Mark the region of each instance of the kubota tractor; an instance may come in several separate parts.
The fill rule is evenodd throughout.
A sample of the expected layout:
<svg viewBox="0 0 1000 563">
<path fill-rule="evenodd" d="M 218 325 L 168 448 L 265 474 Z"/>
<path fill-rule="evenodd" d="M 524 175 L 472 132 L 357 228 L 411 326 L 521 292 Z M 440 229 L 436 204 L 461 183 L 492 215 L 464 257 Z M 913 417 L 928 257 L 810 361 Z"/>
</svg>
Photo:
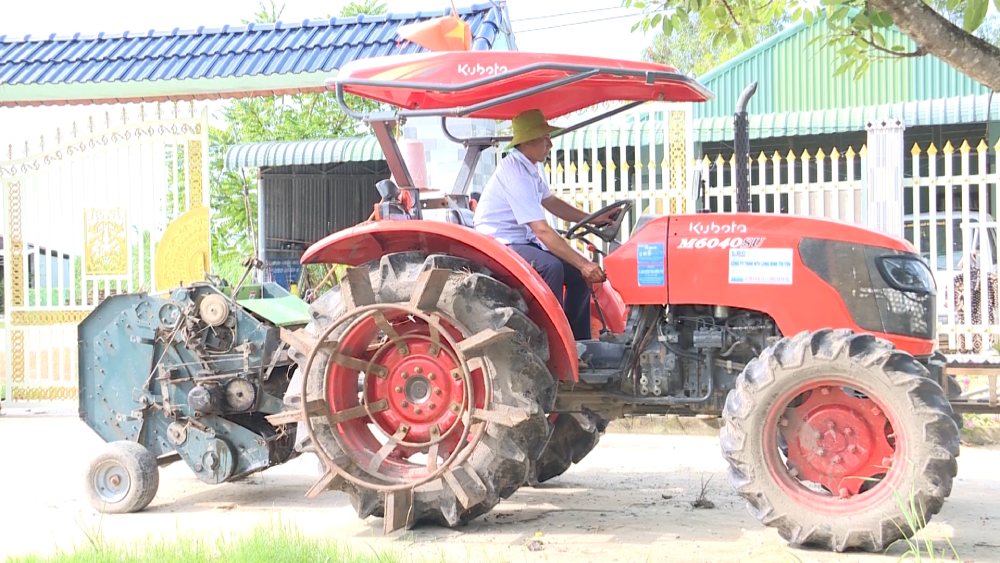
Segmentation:
<svg viewBox="0 0 1000 563">
<path fill-rule="evenodd" d="M 393 111 L 361 115 L 376 131 L 396 183 L 381 185 L 385 218 L 336 233 L 307 249 L 302 262 L 351 264 L 343 282 L 311 304 L 308 325 L 280 330 L 296 369 L 272 346 L 256 346 L 252 339 L 273 330 L 242 331 L 223 347 L 243 352 L 248 369 L 259 377 L 235 388 L 255 397 L 276 397 L 284 384 L 283 410 L 268 402 L 227 401 L 232 373 L 217 391 L 204 360 L 197 374 L 186 362 L 157 369 L 155 364 L 184 354 L 162 354 L 164 347 L 184 345 L 175 334 L 198 334 L 203 289 L 180 296 L 178 309 L 150 307 L 153 330 L 135 342 L 151 346 L 139 396 L 146 401 L 136 409 L 171 433 L 156 442 L 138 431 L 120 435 L 167 457 L 171 449 L 198 448 L 182 457 L 203 473 L 221 458 L 233 468 L 216 482 L 286 460 L 286 450 L 263 447 L 295 435 L 299 448 L 316 453 L 325 471 L 309 492 L 346 491 L 361 517 L 382 516 L 387 532 L 426 521 L 454 527 L 485 513 L 520 487 L 555 478 L 593 449 L 608 421 L 626 415 L 665 413 L 722 415 L 721 443 L 732 483 L 758 519 L 795 544 L 880 551 L 940 510 L 956 474 L 959 439 L 951 408 L 937 381 L 941 365 L 935 362 L 935 288 L 930 270 L 906 242 L 861 228 L 824 220 L 788 216 L 708 213 L 639 218 L 630 238 L 621 245 L 615 240 L 632 204 L 623 200 L 607 207 L 621 209 L 614 224 L 599 228 L 580 222 L 565 232 L 569 239 L 600 239 L 610 251 L 602 259 L 609 279 L 599 293 L 606 330 L 594 341 L 575 342 L 556 298 L 535 271 L 512 250 L 470 228 L 468 185 L 481 151 L 504 138 L 457 139 L 448 129 L 447 117 L 511 118 L 525 109 L 539 109 L 551 119 L 606 101 L 630 102 L 568 129 L 576 128 L 645 101 L 704 101 L 711 96 L 700 84 L 667 66 L 614 60 L 511 52 L 453 53 L 390 57 L 350 63 L 331 85 L 347 111 L 347 92 L 392 105 Z M 468 148 L 460 175 L 448 194 L 415 190 L 391 128 L 400 118 L 440 115 L 447 134 Z M 255 464 L 239 462 L 247 450 L 225 443 L 235 426 L 252 422 L 259 437 Z M 190 400 L 193 385 L 203 386 L 201 411 L 182 400 L 155 407 L 173 389 Z M 93 479 L 107 489 L 130 475 L 111 464 Z M 919 512 L 905 518 L 899 498 Z M 182 321 L 164 315 L 192 316 L 190 332 Z M 83 379 L 105 377 L 93 369 L 80 373 Z M 218 319 L 214 326 L 244 326 Z M 269 392 L 254 393 L 268 381 Z"/>
</svg>

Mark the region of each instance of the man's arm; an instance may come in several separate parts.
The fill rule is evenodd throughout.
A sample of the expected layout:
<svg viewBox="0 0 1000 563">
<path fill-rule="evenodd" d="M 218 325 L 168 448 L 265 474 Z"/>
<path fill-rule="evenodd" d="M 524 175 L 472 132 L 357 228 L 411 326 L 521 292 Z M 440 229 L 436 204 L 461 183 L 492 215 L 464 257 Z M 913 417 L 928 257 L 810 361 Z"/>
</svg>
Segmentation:
<svg viewBox="0 0 1000 563">
<path fill-rule="evenodd" d="M 585 280 L 592 283 L 601 283 L 607 278 L 599 265 L 589 260 L 572 249 L 561 235 L 555 232 L 544 219 L 527 223 L 537 238 L 555 255 L 577 268 Z"/>
</svg>

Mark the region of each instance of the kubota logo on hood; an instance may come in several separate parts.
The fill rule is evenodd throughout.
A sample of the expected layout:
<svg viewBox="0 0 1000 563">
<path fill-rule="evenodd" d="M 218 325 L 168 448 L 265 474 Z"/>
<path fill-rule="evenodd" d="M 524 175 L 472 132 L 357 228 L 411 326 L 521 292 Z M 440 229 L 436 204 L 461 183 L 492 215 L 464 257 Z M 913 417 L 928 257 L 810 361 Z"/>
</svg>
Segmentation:
<svg viewBox="0 0 1000 563">
<path fill-rule="evenodd" d="M 698 222 L 689 223 L 689 232 L 694 234 L 703 235 L 732 234 L 746 234 L 748 230 L 746 225 L 735 221 L 728 223 L 719 224 L 714 221 L 708 222 Z"/>
<path fill-rule="evenodd" d="M 470 64 L 459 64 L 457 67 L 458 74 L 465 76 L 492 76 L 508 72 L 508 67 L 494 62 L 492 65 L 483 65 L 478 63 L 474 65 Z"/>
</svg>

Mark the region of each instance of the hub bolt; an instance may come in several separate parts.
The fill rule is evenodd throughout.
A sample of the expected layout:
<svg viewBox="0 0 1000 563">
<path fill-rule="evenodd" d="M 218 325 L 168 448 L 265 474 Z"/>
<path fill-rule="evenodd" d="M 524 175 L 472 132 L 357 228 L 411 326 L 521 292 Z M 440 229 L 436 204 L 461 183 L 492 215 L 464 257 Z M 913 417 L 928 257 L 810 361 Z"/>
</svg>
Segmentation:
<svg viewBox="0 0 1000 563">
<path fill-rule="evenodd" d="M 852 444 L 847 447 L 849 453 L 857 453 L 859 449 L 857 445 L 853 444 Z"/>
<path fill-rule="evenodd" d="M 418 407 L 416 409 L 415 407 L 414 413 L 418 415 L 422 414 L 422 409 Z"/>
<path fill-rule="evenodd" d="M 436 374 L 432 373 L 429 373 L 427 376 L 428 379 L 432 381 L 436 379 Z"/>
<path fill-rule="evenodd" d="M 432 410 L 436 409 L 436 404 L 432 403 L 429 404 L 429 409 Z"/>
<path fill-rule="evenodd" d="M 842 431 L 842 433 L 846 436 L 851 436 L 855 433 L 854 432 L 853 428 L 849 427 L 845 427 Z"/>
<path fill-rule="evenodd" d="M 833 420 L 829 420 L 828 422 L 827 420 L 827 428 L 830 430 L 835 430 L 836 426 L 835 422 Z"/>
<path fill-rule="evenodd" d="M 406 379 L 408 379 L 409 375 L 408 373 L 404 371 L 404 372 L 401 373 L 401 378 L 405 380 Z"/>
<path fill-rule="evenodd" d="M 840 455 L 835 455 L 831 458 L 831 462 L 836 465 L 837 465 L 841 464 L 843 460 L 842 459 Z"/>
<path fill-rule="evenodd" d="M 821 457 L 825 456 L 825 452 L 826 453 L 824 448 L 817 448 L 815 451 L 816 455 Z"/>
<path fill-rule="evenodd" d="M 404 400 L 402 401 L 401 402 L 401 406 L 405 408 L 409 406 L 409 405 L 408 401 Z"/>
<path fill-rule="evenodd" d="M 440 396 L 441 396 L 443 392 L 442 391 L 439 387 L 434 390 L 434 394 Z"/>
<path fill-rule="evenodd" d="M 423 371 L 421 367 L 419 366 L 418 366 L 414 368 L 414 371 L 417 375 L 422 374 Z"/>
<path fill-rule="evenodd" d="M 882 414 L 882 411 L 877 407 L 872 407 L 870 411 L 873 416 L 878 416 Z"/>
<path fill-rule="evenodd" d="M 112 475 L 109 479 L 110 484 L 115 487 L 117 487 L 121 484 L 121 480 L 119 476 L 117 475 Z"/>
<path fill-rule="evenodd" d="M 819 390 L 821 395 L 829 395 L 830 393 L 830 389 L 827 387 L 821 387 Z"/>
<path fill-rule="evenodd" d="M 403 390 L 401 386 L 396 386 L 395 385 L 394 390 L 396 393 L 401 393 Z"/>
</svg>

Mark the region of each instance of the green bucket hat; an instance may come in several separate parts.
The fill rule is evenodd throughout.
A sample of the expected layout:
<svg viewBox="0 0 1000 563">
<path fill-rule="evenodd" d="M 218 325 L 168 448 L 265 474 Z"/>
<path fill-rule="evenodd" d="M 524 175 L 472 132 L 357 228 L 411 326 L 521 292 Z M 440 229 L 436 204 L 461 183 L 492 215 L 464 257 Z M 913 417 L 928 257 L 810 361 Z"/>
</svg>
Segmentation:
<svg viewBox="0 0 1000 563">
<path fill-rule="evenodd" d="M 513 137 L 511 141 L 504 149 L 506 151 L 520 144 L 531 141 L 560 130 L 560 128 L 549 125 L 546 121 L 542 112 L 536 108 L 519 113 L 512 121 Z"/>
</svg>

